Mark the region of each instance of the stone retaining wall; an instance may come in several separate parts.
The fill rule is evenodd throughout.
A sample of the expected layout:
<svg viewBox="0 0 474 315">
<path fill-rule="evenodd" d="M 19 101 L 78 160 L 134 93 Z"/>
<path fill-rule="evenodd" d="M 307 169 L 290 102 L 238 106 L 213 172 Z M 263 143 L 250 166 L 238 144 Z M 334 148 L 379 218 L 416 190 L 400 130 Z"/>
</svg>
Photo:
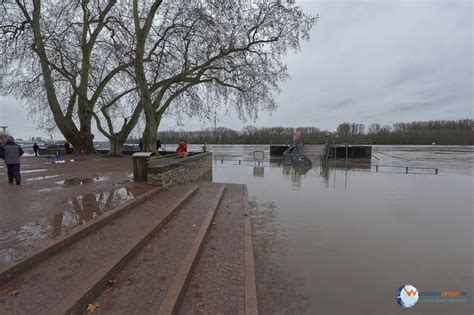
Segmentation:
<svg viewBox="0 0 474 315">
<path fill-rule="evenodd" d="M 173 159 L 164 163 L 157 163 L 157 165 L 150 164 L 148 168 L 148 184 L 157 186 L 170 187 L 176 184 L 192 181 L 196 181 L 201 179 L 204 177 L 208 178 L 210 173 L 212 173 L 212 152 L 206 152 L 183 158 L 179 158 Z"/>
</svg>

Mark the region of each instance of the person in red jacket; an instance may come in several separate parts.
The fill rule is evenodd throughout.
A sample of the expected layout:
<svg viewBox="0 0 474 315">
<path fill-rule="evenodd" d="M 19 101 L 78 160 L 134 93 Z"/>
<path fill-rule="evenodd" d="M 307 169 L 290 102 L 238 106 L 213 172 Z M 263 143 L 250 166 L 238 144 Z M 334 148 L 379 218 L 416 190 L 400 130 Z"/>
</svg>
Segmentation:
<svg viewBox="0 0 474 315">
<path fill-rule="evenodd" d="M 187 156 L 187 145 L 186 141 L 182 140 L 180 140 L 178 144 L 178 147 L 176 151 L 181 157 L 183 157 Z"/>
</svg>

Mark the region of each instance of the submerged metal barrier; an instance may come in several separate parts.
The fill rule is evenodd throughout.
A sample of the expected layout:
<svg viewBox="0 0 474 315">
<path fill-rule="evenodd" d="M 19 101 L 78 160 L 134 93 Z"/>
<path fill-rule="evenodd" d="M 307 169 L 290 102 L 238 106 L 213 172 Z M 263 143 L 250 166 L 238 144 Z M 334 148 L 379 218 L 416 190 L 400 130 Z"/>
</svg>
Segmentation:
<svg viewBox="0 0 474 315">
<path fill-rule="evenodd" d="M 369 168 L 375 167 L 375 172 L 379 173 L 379 168 L 395 168 L 404 169 L 406 174 L 408 174 L 410 169 L 415 170 L 432 170 L 437 176 L 439 173 L 439 168 L 433 167 L 410 166 L 393 165 L 379 164 L 372 165 L 372 164 L 359 164 L 339 162 L 330 162 L 326 164 L 324 164 L 329 166 L 332 165 L 336 166 L 340 165 L 348 167 L 355 167 L 359 166 L 362 167 Z"/>
<path fill-rule="evenodd" d="M 424 167 L 408 166 L 403 166 L 385 165 L 375 165 L 376 169 L 376 172 L 378 172 L 379 167 L 396 168 L 403 168 L 405 169 L 405 173 L 409 174 L 409 169 L 414 169 L 433 170 L 437 176 L 439 172 L 439 169 L 437 168 Z"/>
<path fill-rule="evenodd" d="M 345 166 L 349 168 L 357 167 L 358 166 L 371 169 L 375 166 L 375 172 L 378 173 L 380 168 L 395 168 L 404 169 L 406 174 L 410 173 L 410 170 L 432 170 L 437 176 L 439 173 L 439 168 L 431 167 L 405 166 L 396 165 L 374 164 L 376 165 L 368 164 L 359 164 L 349 163 L 347 164 L 343 162 L 329 162 L 321 165 L 322 166 Z M 232 162 L 237 166 L 257 166 L 264 165 L 264 163 L 283 165 L 283 159 L 279 159 L 278 161 L 273 161 L 270 159 L 260 161 L 256 161 L 252 159 L 224 159 L 225 155 L 213 157 L 213 162 L 218 163 L 219 161 L 222 166 L 224 162 Z M 253 162 L 246 164 L 243 162 Z M 226 156 L 231 156 L 230 154 Z"/>
</svg>

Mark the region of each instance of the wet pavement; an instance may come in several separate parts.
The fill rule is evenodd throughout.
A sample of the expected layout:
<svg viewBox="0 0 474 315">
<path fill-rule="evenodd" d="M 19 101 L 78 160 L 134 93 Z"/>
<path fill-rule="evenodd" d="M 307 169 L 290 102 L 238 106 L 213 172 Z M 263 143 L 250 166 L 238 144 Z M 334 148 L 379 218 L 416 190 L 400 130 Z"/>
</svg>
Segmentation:
<svg viewBox="0 0 474 315">
<path fill-rule="evenodd" d="M 120 205 L 149 190 L 146 186 L 133 184 L 132 163 L 131 157 L 115 158 L 107 158 L 99 156 L 93 156 L 85 158 L 77 159 L 73 162 L 54 164 L 42 157 L 24 157 L 21 161 L 22 186 L 8 184 L 6 174 L 0 172 L 0 268 L 22 257 L 31 250 L 41 247 L 74 227 L 85 223 L 111 209 Z"/>
</svg>

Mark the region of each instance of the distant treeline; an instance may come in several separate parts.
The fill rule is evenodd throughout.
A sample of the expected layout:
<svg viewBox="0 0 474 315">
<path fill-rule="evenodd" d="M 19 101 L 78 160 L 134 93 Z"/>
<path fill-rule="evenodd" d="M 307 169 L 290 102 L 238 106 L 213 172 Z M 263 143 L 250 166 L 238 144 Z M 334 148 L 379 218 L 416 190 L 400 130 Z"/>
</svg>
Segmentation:
<svg viewBox="0 0 474 315">
<path fill-rule="evenodd" d="M 341 123 L 335 132 L 331 132 L 314 127 L 265 127 L 259 128 L 252 126 L 246 126 L 240 131 L 222 127 L 197 131 L 162 131 L 158 133 L 159 138 L 162 143 L 177 143 L 181 138 L 191 143 L 226 144 L 268 144 L 272 141 L 290 141 L 295 131 L 300 131 L 304 142 L 309 143 L 323 142 L 327 139 L 354 140 L 371 140 L 375 144 L 430 144 L 434 143 L 445 145 L 474 145 L 473 119 L 438 121 L 425 121 L 405 123 L 395 123 L 391 126 L 382 126 L 378 124 L 372 124 L 367 127 L 362 124 L 354 123 Z"/>
</svg>

